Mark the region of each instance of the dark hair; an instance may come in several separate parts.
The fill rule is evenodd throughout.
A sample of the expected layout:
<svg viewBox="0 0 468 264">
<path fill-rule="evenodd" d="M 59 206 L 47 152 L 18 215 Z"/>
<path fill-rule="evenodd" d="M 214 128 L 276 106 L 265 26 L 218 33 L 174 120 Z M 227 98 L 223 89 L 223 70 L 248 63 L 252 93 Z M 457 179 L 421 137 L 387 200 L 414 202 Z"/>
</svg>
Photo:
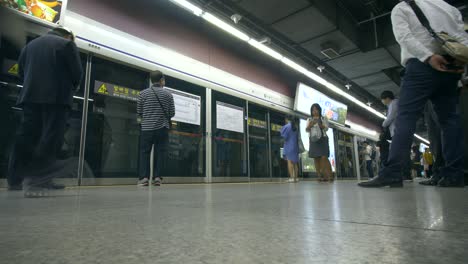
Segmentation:
<svg viewBox="0 0 468 264">
<path fill-rule="evenodd" d="M 381 97 L 382 101 L 384 99 L 390 98 L 388 99 L 394 100 L 395 98 L 395 96 L 393 92 L 391 91 L 384 91 L 383 93 L 382 91 Z"/>
<path fill-rule="evenodd" d="M 52 32 L 53 32 L 62 37 L 66 38 L 67 37 L 71 37 L 73 41 L 74 40 L 74 36 L 73 32 L 70 29 L 63 27 L 60 26 L 53 29 L 52 28 Z"/>
<path fill-rule="evenodd" d="M 316 108 L 318 110 L 320 118 L 321 116 L 322 118 L 322 109 L 320 105 L 316 103 L 312 105 L 310 111 L 311 116 L 313 116 L 313 109 Z"/>
<path fill-rule="evenodd" d="M 154 84 L 154 83 L 158 83 L 159 82 L 164 78 L 164 74 L 160 71 L 154 71 L 150 73 L 151 82 Z"/>
</svg>

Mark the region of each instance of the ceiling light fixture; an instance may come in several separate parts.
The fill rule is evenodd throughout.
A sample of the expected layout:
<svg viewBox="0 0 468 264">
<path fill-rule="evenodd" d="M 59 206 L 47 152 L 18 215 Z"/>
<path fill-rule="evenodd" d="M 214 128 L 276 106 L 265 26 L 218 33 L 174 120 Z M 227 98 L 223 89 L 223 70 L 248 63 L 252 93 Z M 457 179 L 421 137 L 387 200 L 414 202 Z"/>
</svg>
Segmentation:
<svg viewBox="0 0 468 264">
<path fill-rule="evenodd" d="M 270 45 L 271 43 L 271 38 L 267 37 L 265 37 L 261 39 L 257 42 L 260 42 L 261 44 Z"/>
<path fill-rule="evenodd" d="M 253 39 L 250 39 L 248 42 L 250 45 L 267 54 L 274 58 L 275 59 L 280 60 L 284 57 L 281 54 L 267 46 Z"/>
<path fill-rule="evenodd" d="M 202 13 L 202 18 L 214 25 L 236 37 L 244 41 L 248 41 L 251 39 L 248 35 L 241 31 L 235 28 L 222 20 L 207 12 Z"/>
<path fill-rule="evenodd" d="M 201 16 L 203 12 L 204 11 L 200 8 L 194 5 L 188 1 L 182 0 L 169 0 L 172 2 L 190 11 L 197 16 Z"/>
<path fill-rule="evenodd" d="M 321 73 L 325 70 L 325 66 L 319 66 L 318 65 L 317 70 Z"/>
<path fill-rule="evenodd" d="M 235 14 L 231 16 L 231 20 L 236 24 L 238 24 L 243 17 L 239 14 Z"/>
<path fill-rule="evenodd" d="M 348 89 L 346 90 L 350 90 L 352 86 L 352 84 L 348 84 L 350 83 L 346 84 L 345 87 Z"/>
<path fill-rule="evenodd" d="M 425 143 L 429 145 L 430 145 L 430 141 L 429 141 L 422 137 L 416 134 L 414 134 L 415 137 Z"/>
</svg>

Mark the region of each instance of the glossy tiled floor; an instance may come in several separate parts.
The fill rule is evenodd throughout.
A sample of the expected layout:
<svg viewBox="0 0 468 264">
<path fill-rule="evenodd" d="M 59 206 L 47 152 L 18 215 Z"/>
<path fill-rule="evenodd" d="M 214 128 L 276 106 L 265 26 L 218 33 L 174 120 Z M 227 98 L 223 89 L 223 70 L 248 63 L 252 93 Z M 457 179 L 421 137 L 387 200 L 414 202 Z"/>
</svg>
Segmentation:
<svg viewBox="0 0 468 264">
<path fill-rule="evenodd" d="M 0 191 L 0 263 L 132 263 L 348 263 L 468 263 L 468 189 L 436 189 L 409 184 L 403 189 L 363 189 L 356 187 L 355 182 L 342 182 L 332 185 L 305 182 L 297 184 L 184 185 L 167 185 L 157 189 L 145 189 L 134 187 L 84 188 L 57 193 L 57 197 L 42 199 L 23 199 L 21 193 Z"/>
</svg>

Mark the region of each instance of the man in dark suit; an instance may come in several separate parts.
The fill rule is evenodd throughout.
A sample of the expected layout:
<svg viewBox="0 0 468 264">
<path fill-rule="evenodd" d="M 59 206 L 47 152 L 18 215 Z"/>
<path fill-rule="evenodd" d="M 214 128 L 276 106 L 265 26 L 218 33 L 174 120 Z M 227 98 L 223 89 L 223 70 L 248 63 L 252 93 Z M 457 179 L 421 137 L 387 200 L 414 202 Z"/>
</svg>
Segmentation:
<svg viewBox="0 0 468 264">
<path fill-rule="evenodd" d="M 54 29 L 47 34 L 32 41 L 22 50 L 19 60 L 19 74 L 23 82 L 23 87 L 18 97 L 17 105 L 23 109 L 23 115 L 20 127 L 17 132 L 15 147 L 15 153 L 16 167 L 14 173 L 16 178 L 24 178 L 23 185 L 25 192 L 54 188 L 49 176 L 56 161 L 56 157 L 62 146 L 68 113 L 71 108 L 74 92 L 79 85 L 83 72 L 78 50 L 74 40 L 74 35 L 69 29 L 59 27 Z"/>
</svg>

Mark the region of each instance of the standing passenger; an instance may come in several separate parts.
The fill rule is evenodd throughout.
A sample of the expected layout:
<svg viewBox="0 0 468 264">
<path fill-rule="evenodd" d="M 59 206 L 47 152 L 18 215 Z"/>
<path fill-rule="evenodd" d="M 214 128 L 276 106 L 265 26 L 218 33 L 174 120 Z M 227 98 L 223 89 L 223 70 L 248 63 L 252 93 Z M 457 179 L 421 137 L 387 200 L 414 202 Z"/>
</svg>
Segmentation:
<svg viewBox="0 0 468 264">
<path fill-rule="evenodd" d="M 298 182 L 298 167 L 299 157 L 298 134 L 298 130 L 296 122 L 294 122 L 294 118 L 290 117 L 285 119 L 286 125 L 282 127 L 281 132 L 281 136 L 285 139 L 284 146 L 284 158 L 288 161 L 289 182 Z"/>
<path fill-rule="evenodd" d="M 330 152 L 329 147 L 329 141 L 328 137 L 326 133 L 329 127 L 328 120 L 324 117 L 322 117 L 322 110 L 319 104 L 313 104 L 311 108 L 311 116 L 308 120 L 306 131 L 310 133 L 309 142 L 310 142 L 309 153 L 309 157 L 314 159 L 316 171 L 319 177 L 319 181 L 324 182 L 328 181 L 333 182 L 334 180 L 332 173 L 331 165 L 329 159 Z M 314 130 L 318 132 L 318 138 L 314 139 L 312 135 Z"/>
<path fill-rule="evenodd" d="M 393 137 L 388 160 L 384 169 L 380 171 L 379 176 L 367 182 L 360 183 L 360 187 L 403 187 L 402 172 L 403 163 L 408 156 L 417 121 L 424 109 L 425 105 L 428 100 L 432 101 L 442 129 L 443 154 L 446 162 L 440 173 L 441 178 L 437 185 L 443 187 L 464 187 L 464 177 L 463 166 L 464 158 L 463 141 L 464 135 L 460 114 L 456 111 L 459 99 L 457 88 L 463 70 L 458 70 L 459 63 L 445 53 L 441 47 L 439 42 L 434 39 L 418 18 L 414 10 L 420 10 L 428 19 L 435 32 L 445 32 L 457 39 L 464 45 L 468 45 L 468 35 L 464 30 L 464 23 L 460 11 L 442 0 L 405 0 L 396 5 L 392 12 L 392 21 L 394 34 L 402 49 L 402 65 L 406 67 L 404 77 L 401 88 L 395 133 Z"/>
<path fill-rule="evenodd" d="M 151 177 L 155 186 L 160 186 L 162 182 L 161 174 L 163 170 L 164 166 L 165 157 L 167 153 L 169 137 L 169 132 L 171 121 L 175 114 L 174 100 L 171 93 L 164 89 L 165 83 L 165 78 L 162 72 L 156 71 L 150 74 L 152 86 L 142 91 L 139 96 L 137 104 L 137 113 L 141 119 L 140 150 L 139 175 L 139 186 L 148 186 Z M 154 145 L 154 161 L 155 177 L 152 177 L 150 170 L 150 155 Z"/>
<path fill-rule="evenodd" d="M 382 125 L 383 129 L 389 129 L 392 138 L 395 132 L 395 122 L 398 111 L 398 99 L 396 99 L 394 93 L 390 91 L 383 91 L 381 95 L 381 100 L 384 105 L 388 107 L 387 116 Z"/>
<path fill-rule="evenodd" d="M 68 114 L 71 109 L 74 91 L 78 88 L 82 77 L 82 68 L 78 50 L 74 40 L 74 36 L 71 31 L 63 27 L 56 27 L 47 34 L 32 41 L 24 47 L 19 58 L 19 75 L 23 82 L 23 87 L 18 97 L 17 105 L 23 109 L 23 114 L 21 123 L 17 133 L 13 156 L 14 162 L 10 169 L 15 170 L 8 173 L 18 180 L 14 183 L 20 183 L 24 177 L 23 188 L 26 197 L 33 197 L 48 189 L 64 188 L 53 183 L 51 177 L 57 170 L 57 157 L 62 147 Z"/>
</svg>

